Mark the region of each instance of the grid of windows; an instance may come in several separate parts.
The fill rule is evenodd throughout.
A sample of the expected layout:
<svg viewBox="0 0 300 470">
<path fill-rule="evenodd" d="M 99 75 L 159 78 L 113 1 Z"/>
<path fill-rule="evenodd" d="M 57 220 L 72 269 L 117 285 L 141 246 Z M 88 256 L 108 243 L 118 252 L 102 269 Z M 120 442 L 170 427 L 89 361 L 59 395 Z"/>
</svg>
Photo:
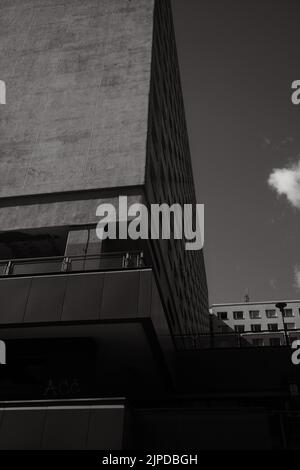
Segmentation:
<svg viewBox="0 0 300 470">
<path fill-rule="evenodd" d="M 249 319 L 254 320 L 258 320 L 263 318 L 263 313 L 259 310 L 249 310 Z M 268 309 L 264 311 L 266 319 L 267 318 L 278 318 L 278 313 L 276 309 Z M 247 316 L 247 312 L 239 311 L 234 311 L 233 314 L 233 318 L 236 319 L 245 319 Z M 284 318 L 294 318 L 295 316 L 293 309 L 285 309 L 283 314 Z M 221 312 L 217 312 L 217 315 L 220 320 L 228 320 L 229 318 L 228 312 L 224 311 L 219 311 Z M 300 314 L 300 308 L 299 310 L 299 316 Z"/>
<path fill-rule="evenodd" d="M 161 204 L 166 202 L 170 205 L 175 203 L 184 204 L 196 204 L 196 199 L 182 92 L 170 0 L 157 0 L 155 3 L 152 66 L 149 115 L 146 192 L 148 202 Z M 185 247 L 185 240 L 153 240 L 153 249 L 164 268 L 160 274 L 160 283 L 169 286 L 169 295 L 173 300 L 173 311 L 168 314 L 178 319 L 174 324 L 174 319 L 168 319 L 174 333 L 201 333 L 209 331 L 208 296 L 204 259 L 202 251 L 186 252 Z"/>
<path fill-rule="evenodd" d="M 239 335 L 243 344 L 255 346 L 276 346 L 285 345 L 288 341 L 291 345 L 300 335 L 300 301 L 287 301 L 287 306 L 282 313 L 275 304 L 270 302 L 269 305 L 263 304 L 252 304 L 251 306 L 246 304 L 229 304 L 219 305 L 218 308 L 212 305 L 212 312 L 215 317 L 211 324 L 211 328 L 217 333 L 235 333 Z"/>
</svg>

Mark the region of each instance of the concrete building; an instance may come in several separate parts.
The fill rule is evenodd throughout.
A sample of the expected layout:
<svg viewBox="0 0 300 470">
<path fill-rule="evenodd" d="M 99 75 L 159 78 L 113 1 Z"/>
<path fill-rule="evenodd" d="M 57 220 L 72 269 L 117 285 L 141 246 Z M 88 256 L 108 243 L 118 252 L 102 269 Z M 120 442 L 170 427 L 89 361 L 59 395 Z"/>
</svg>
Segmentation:
<svg viewBox="0 0 300 470">
<path fill-rule="evenodd" d="M 272 346 L 284 344 L 285 340 L 285 331 L 287 331 L 287 336 L 290 341 L 300 338 L 300 301 L 283 301 L 287 304 L 283 316 L 280 310 L 276 306 L 277 302 L 272 301 L 264 302 L 250 302 L 227 304 L 213 304 L 210 310 L 212 317 L 212 329 L 214 334 L 225 334 L 236 333 L 241 335 L 251 344 L 255 346 Z"/>
<path fill-rule="evenodd" d="M 102 428 L 114 418 L 121 431 L 105 442 L 100 437 L 96 448 L 120 446 L 125 405 L 117 397 L 161 395 L 174 381 L 175 334 L 208 332 L 209 326 L 206 277 L 202 252 L 185 252 L 185 240 L 107 240 L 102 242 L 96 237 L 97 209 L 100 203 L 111 203 L 117 207 L 119 196 L 128 196 L 128 203 L 196 203 L 170 2 L 157 0 L 46 0 L 0 1 L 0 77 L 6 88 L 6 104 L 0 107 L 0 336 L 7 345 L 7 367 L 0 369 L 0 400 L 30 400 L 95 399 L 70 417 L 65 405 L 59 415 L 50 407 L 46 413 L 36 414 L 29 408 L 27 415 L 1 407 L 0 447 L 19 446 L 11 427 L 19 427 L 18 422 L 36 423 L 37 434 L 26 432 L 28 439 L 21 445 L 34 448 L 42 427 L 48 436 L 41 447 L 55 446 L 53 434 L 61 429 L 59 441 L 73 423 L 100 419 Z M 185 348 L 184 342 L 178 339 L 175 346 Z"/>
<path fill-rule="evenodd" d="M 237 350 L 190 350 L 186 337 L 210 333 L 203 252 L 185 252 L 183 241 L 99 241 L 95 234 L 97 206 L 104 201 L 117 205 L 119 196 L 128 196 L 129 202 L 196 203 L 171 12 L 170 0 L 0 0 L 0 79 L 6 83 L 6 104 L 0 107 L 0 337 L 6 343 L 7 365 L 0 365 L 0 450 L 137 450 L 150 451 L 200 449 L 285 449 L 297 446 L 298 407 L 300 374 L 292 365 L 288 348 L 256 348 Z"/>
<path fill-rule="evenodd" d="M 95 236 L 96 210 L 99 203 L 116 202 L 119 196 L 127 195 L 130 203 L 196 203 L 171 12 L 169 1 L 139 0 L 95 0 L 63 2 L 59 0 L 1 2 L 0 70 L 7 89 L 7 104 L 1 107 L 0 126 L 0 225 L 1 229 L 0 254 L 1 259 L 98 255 L 104 252 L 143 251 L 145 262 L 152 267 L 162 299 L 163 308 L 171 330 L 176 334 L 209 331 L 206 277 L 202 252 L 186 253 L 183 240 L 153 241 L 146 245 L 113 243 L 102 246 Z"/>
</svg>

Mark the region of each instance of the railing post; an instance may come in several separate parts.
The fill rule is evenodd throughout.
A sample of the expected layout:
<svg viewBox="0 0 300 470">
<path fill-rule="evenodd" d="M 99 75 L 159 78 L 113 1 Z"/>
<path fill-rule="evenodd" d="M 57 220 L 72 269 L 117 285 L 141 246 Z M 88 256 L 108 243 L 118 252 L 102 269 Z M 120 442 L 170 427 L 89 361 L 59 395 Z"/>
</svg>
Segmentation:
<svg viewBox="0 0 300 470">
<path fill-rule="evenodd" d="M 129 252 L 128 254 L 127 252 L 125 256 L 123 256 L 123 266 L 121 266 L 125 269 L 127 269 L 129 264 L 130 258 Z"/>
<path fill-rule="evenodd" d="M 12 261 L 9 261 L 6 266 L 5 269 L 4 274 L 5 276 L 9 276 L 11 272 L 12 265 Z"/>
<path fill-rule="evenodd" d="M 284 334 L 286 346 L 289 346 L 289 336 L 287 331 L 287 327 L 285 323 L 284 324 Z"/>
<path fill-rule="evenodd" d="M 70 263 L 71 259 L 69 257 L 65 257 L 63 258 L 62 267 L 62 272 L 67 272 L 69 271 Z"/>
<path fill-rule="evenodd" d="M 137 255 L 137 267 L 140 268 L 144 266 L 144 254 L 142 251 L 141 253 Z"/>
</svg>

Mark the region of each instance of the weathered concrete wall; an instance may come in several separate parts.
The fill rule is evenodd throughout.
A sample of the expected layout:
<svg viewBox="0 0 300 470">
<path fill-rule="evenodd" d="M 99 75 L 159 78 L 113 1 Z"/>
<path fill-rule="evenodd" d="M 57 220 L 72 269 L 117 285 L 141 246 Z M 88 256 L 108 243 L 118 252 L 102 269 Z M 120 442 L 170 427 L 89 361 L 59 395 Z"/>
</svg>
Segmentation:
<svg viewBox="0 0 300 470">
<path fill-rule="evenodd" d="M 0 0 L 0 79 L 5 80 L 7 88 L 7 104 L 0 107 L 0 197 L 14 196 L 143 184 L 145 169 L 149 88 L 150 78 L 154 0 Z"/>
<path fill-rule="evenodd" d="M 55 201 L 45 199 L 37 201 L 35 197 L 21 205 L 14 203 L 0 206 L 0 231 L 22 230 L 40 228 L 70 226 L 78 225 L 95 224 L 99 222 L 100 218 L 96 216 L 97 207 L 101 204 L 112 203 L 117 209 L 118 205 L 118 197 L 102 197 L 96 194 L 85 198 L 83 196 L 71 199 L 67 199 L 60 197 Z M 142 194 L 129 194 L 128 201 L 128 205 L 136 203 L 144 203 L 144 199 Z"/>
</svg>

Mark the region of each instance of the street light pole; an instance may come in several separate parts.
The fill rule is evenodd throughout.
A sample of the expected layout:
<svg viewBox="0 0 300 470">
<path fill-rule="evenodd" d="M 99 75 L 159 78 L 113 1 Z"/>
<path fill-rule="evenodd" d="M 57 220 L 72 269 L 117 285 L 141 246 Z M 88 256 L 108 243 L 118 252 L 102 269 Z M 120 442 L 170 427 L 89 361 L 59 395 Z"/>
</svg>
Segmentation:
<svg viewBox="0 0 300 470">
<path fill-rule="evenodd" d="M 276 304 L 276 308 L 278 308 L 280 310 L 282 318 L 283 326 L 284 330 L 285 340 L 286 346 L 288 346 L 288 337 L 286 327 L 286 325 L 284 321 L 284 310 L 287 306 L 287 303 L 281 302 Z"/>
</svg>

